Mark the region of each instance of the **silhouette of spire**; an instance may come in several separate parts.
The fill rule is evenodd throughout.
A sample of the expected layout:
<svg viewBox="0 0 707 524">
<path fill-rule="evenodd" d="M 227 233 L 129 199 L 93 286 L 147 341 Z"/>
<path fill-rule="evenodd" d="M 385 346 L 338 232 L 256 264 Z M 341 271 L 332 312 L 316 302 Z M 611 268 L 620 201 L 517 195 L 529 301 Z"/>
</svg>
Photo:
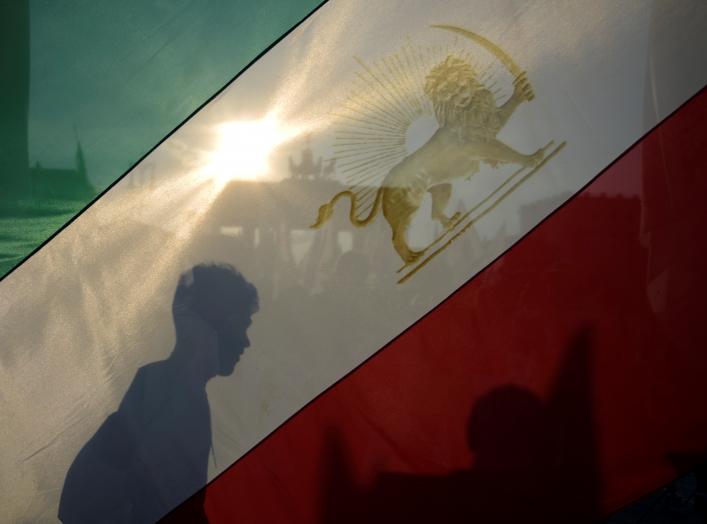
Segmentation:
<svg viewBox="0 0 707 524">
<path fill-rule="evenodd" d="M 289 157 L 289 168 L 292 178 L 313 179 L 321 178 L 322 170 L 322 159 L 320 156 L 315 162 L 313 152 L 310 144 L 311 142 L 311 136 L 307 134 L 305 147 L 301 153 L 301 159 L 299 163 L 295 162 L 292 156 Z"/>
<path fill-rule="evenodd" d="M 81 178 L 87 178 L 87 171 L 86 167 L 85 158 L 77 130 L 74 124 L 74 132 L 76 139 L 76 149 L 75 156 L 76 170 Z"/>
</svg>

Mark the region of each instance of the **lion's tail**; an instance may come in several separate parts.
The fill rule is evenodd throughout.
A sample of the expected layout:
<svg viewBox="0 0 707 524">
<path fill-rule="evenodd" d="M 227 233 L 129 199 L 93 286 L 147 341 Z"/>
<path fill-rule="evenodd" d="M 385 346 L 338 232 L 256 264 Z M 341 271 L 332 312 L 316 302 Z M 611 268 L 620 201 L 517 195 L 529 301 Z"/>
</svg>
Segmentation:
<svg viewBox="0 0 707 524">
<path fill-rule="evenodd" d="M 351 204 L 349 214 L 349 218 L 352 224 L 357 227 L 362 227 L 370 223 L 376 216 L 381 206 L 383 191 L 383 186 L 377 191 L 374 203 L 369 213 L 366 217 L 359 219 L 356 215 L 358 208 L 358 197 L 350 190 L 346 190 L 339 193 L 334 196 L 329 203 L 325 204 L 320 207 L 316 222 L 309 227 L 314 228 L 320 228 L 326 221 L 330 219 L 333 213 L 334 206 L 339 199 L 346 197 L 350 198 Z"/>
</svg>

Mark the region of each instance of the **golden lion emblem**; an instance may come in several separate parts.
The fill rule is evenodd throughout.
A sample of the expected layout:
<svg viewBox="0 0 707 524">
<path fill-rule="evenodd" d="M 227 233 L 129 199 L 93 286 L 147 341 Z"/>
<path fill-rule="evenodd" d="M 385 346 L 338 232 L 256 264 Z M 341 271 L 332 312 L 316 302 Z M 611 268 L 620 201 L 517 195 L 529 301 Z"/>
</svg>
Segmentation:
<svg viewBox="0 0 707 524">
<path fill-rule="evenodd" d="M 513 93 L 503 104 L 497 104 L 495 96 L 487 86 L 479 80 L 479 75 L 470 62 L 457 56 L 449 55 L 429 71 L 424 80 L 424 93 L 431 101 L 438 129 L 422 146 L 408 155 L 388 171 L 376 193 L 373 205 L 366 217 L 358 217 L 359 203 L 356 194 L 350 190 L 340 192 L 320 208 L 316 222 L 310 227 L 319 228 L 332 216 L 335 203 L 342 198 L 349 198 L 351 203 L 349 217 L 353 226 L 362 227 L 372 222 L 381 209 L 392 231 L 392 242 L 394 248 L 406 266 L 415 263 L 426 251 L 410 248 L 406 237 L 408 228 L 426 193 L 430 193 L 432 200 L 431 218 L 439 222 L 447 230 L 451 229 L 461 216 L 459 212 L 450 217 L 444 213 L 451 196 L 452 181 L 469 177 L 479 171 L 482 162 L 494 167 L 500 164 L 515 164 L 522 168 L 536 168 L 546 159 L 546 150 L 553 142 L 528 154 L 520 152 L 498 139 L 498 134 L 521 104 L 535 98 L 526 74 L 514 67 Z M 496 54 L 504 52 L 478 35 L 456 28 L 440 26 L 462 34 L 489 48 Z M 503 53 L 500 60 L 505 63 L 511 60 Z"/>
</svg>

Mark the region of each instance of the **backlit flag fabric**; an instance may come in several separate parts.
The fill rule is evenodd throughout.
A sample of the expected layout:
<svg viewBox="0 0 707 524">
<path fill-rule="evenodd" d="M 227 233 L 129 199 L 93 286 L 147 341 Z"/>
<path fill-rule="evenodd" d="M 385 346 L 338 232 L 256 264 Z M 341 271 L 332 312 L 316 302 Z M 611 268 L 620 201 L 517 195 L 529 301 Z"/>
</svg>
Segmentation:
<svg viewBox="0 0 707 524">
<path fill-rule="evenodd" d="M 90 3 L 15 0 L 0 4 L 0 90 L 3 94 L 0 101 L 0 276 L 6 274 L 136 162 L 162 138 L 267 47 L 319 4 L 310 0 L 252 2 L 248 0 L 124 1 L 97 0 Z"/>
<path fill-rule="evenodd" d="M 163 143 L 104 197 L 1 284 L 2 354 L 2 439 L 2 503 L 12 521 L 150 522 L 166 514 L 179 521 L 245 522 L 446 521 L 517 522 L 521 517 L 542 522 L 589 522 L 670 479 L 676 470 L 704 458 L 707 421 L 699 407 L 705 395 L 704 333 L 699 324 L 706 288 L 699 264 L 705 215 L 701 206 L 705 109 L 706 8 L 699 3 L 517 5 L 503 2 L 393 2 L 382 4 L 330 1 Z"/>
</svg>

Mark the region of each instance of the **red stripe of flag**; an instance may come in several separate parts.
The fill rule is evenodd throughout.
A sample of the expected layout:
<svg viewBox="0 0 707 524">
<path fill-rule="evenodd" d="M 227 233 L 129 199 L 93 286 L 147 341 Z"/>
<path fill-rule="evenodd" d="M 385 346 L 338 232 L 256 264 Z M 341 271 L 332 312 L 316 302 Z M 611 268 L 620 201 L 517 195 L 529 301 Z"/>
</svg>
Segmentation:
<svg viewBox="0 0 707 524">
<path fill-rule="evenodd" d="M 707 309 L 707 277 L 704 272 L 707 180 L 707 92 L 702 92 L 659 126 L 523 240 L 382 351 L 305 408 L 191 500 L 170 515 L 168 521 L 187 521 L 190 509 L 205 502 L 210 522 L 545 522 L 581 522 L 595 520 L 675 477 L 677 461 L 684 466 L 707 456 L 707 359 L 704 314 Z"/>
</svg>

